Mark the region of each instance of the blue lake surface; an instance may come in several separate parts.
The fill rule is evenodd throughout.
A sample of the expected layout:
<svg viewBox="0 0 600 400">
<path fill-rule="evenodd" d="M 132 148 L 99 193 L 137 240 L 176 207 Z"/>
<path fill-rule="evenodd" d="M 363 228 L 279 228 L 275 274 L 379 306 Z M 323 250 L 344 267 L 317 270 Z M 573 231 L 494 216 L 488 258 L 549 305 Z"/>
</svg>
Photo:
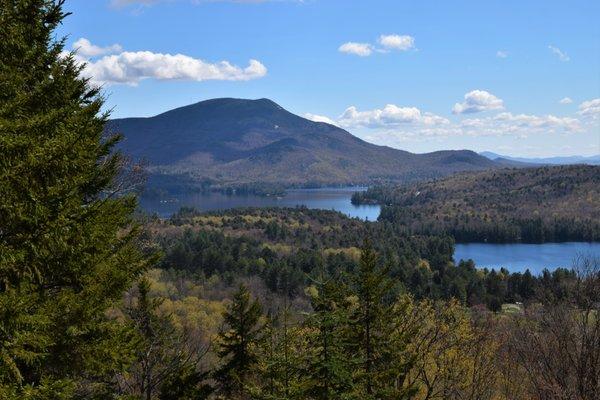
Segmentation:
<svg viewBox="0 0 600 400">
<path fill-rule="evenodd" d="M 216 192 L 206 193 L 188 194 L 165 199 L 140 199 L 140 205 L 145 211 L 156 213 L 162 217 L 167 217 L 178 211 L 182 207 L 193 207 L 201 211 L 210 211 L 244 207 L 288 207 L 305 206 L 312 209 L 336 210 L 349 216 L 371 221 L 377 220 L 381 209 L 379 205 L 353 205 L 350 200 L 353 193 L 366 190 L 366 187 L 345 187 L 341 188 L 298 189 L 288 190 L 284 196 L 228 195 Z"/>
<path fill-rule="evenodd" d="M 500 244 L 478 243 L 460 244 L 456 245 L 454 257 L 455 261 L 472 259 L 479 268 L 485 267 L 498 269 L 503 267 L 512 272 L 523 272 L 528 268 L 532 274 L 538 274 L 545 268 L 553 270 L 559 267 L 571 268 L 579 257 L 600 257 L 600 243 L 574 242 L 564 243 L 522 244 Z"/>
</svg>

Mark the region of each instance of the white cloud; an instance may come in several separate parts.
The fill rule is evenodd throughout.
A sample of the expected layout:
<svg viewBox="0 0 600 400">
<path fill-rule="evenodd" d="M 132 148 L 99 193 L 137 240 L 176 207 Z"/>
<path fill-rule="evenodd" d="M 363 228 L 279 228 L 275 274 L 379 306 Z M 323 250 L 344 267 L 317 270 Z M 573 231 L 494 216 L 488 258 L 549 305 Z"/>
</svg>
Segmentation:
<svg viewBox="0 0 600 400">
<path fill-rule="evenodd" d="M 260 78 L 266 75 L 267 69 L 263 64 L 256 60 L 250 60 L 247 67 L 242 68 L 225 61 L 210 63 L 186 55 L 155 53 L 148 51 L 124 52 L 116 45 L 103 48 L 93 45 L 85 39 L 80 39 L 74 45 L 74 49 L 79 44 L 79 51 L 76 57 L 79 62 L 86 63 L 83 74 L 96 84 L 124 84 L 135 85 L 145 79 L 172 80 L 189 80 L 193 81 L 216 80 L 242 81 Z M 108 54 L 96 59 L 92 56 L 116 51 L 121 51 L 116 54 Z M 80 45 L 84 43 L 84 48 Z"/>
<path fill-rule="evenodd" d="M 106 54 L 112 54 L 122 52 L 122 48 L 119 44 L 115 44 L 110 46 L 104 47 L 100 47 L 92 44 L 88 39 L 84 38 L 79 38 L 73 45 L 73 49 L 77 51 L 80 56 L 88 58 Z"/>
<path fill-rule="evenodd" d="M 500 58 L 507 58 L 509 54 L 507 51 L 503 50 L 498 50 L 496 54 L 497 57 Z"/>
<path fill-rule="evenodd" d="M 381 144 L 394 145 L 406 141 L 422 141 L 434 138 L 440 139 L 454 137 L 500 137 L 509 136 L 517 138 L 523 138 L 532 135 L 561 134 L 570 134 L 583 131 L 583 128 L 577 118 L 559 117 L 551 115 L 541 116 L 520 114 L 516 115 L 509 113 L 501 113 L 496 116 L 481 118 L 468 118 L 461 121 L 430 125 L 423 124 L 417 125 L 402 125 L 380 127 L 374 126 L 371 132 L 363 136 L 376 143 Z"/>
<path fill-rule="evenodd" d="M 503 109 L 503 101 L 489 92 L 482 90 L 474 90 L 464 95 L 465 102 L 461 103 L 456 103 L 453 108 L 453 114 L 475 113 L 483 111 Z"/>
<path fill-rule="evenodd" d="M 564 52 L 560 49 L 554 46 L 550 45 L 548 47 L 552 53 L 556 55 L 561 61 L 566 62 L 570 60 L 570 57 Z"/>
<path fill-rule="evenodd" d="M 338 51 L 363 57 L 369 56 L 374 52 L 383 53 L 387 53 L 391 51 L 407 51 L 414 48 L 414 44 L 415 40 L 413 36 L 405 35 L 390 34 L 388 35 L 380 35 L 380 37 L 376 40 L 380 47 L 370 43 L 347 42 L 341 45 L 338 49 Z"/>
<path fill-rule="evenodd" d="M 561 129 L 567 131 L 578 131 L 581 127 L 579 120 L 569 117 L 559 117 L 552 115 L 541 116 L 521 114 L 515 115 L 509 112 L 504 112 L 493 117 L 493 120 L 505 124 L 509 124 L 511 128 L 528 128 L 539 129 L 544 128 Z"/>
<path fill-rule="evenodd" d="M 414 48 L 414 43 L 415 41 L 413 37 L 408 35 L 403 35 L 392 34 L 388 35 L 381 35 L 378 40 L 378 42 L 384 49 L 389 50 L 393 50 L 406 51 Z"/>
<path fill-rule="evenodd" d="M 448 138 L 465 137 L 465 138 L 496 137 L 525 138 L 536 135 L 565 135 L 589 132 L 595 119 L 582 120 L 568 116 L 520 114 L 509 112 L 500 112 L 493 115 L 477 118 L 456 117 L 454 121 L 430 112 L 425 112 L 416 107 L 403 107 L 392 104 L 388 104 L 381 108 L 362 110 L 350 105 L 336 120 L 323 116 L 305 113 L 305 118 L 320 122 L 325 122 L 345 128 L 365 140 L 379 144 L 397 146 L 409 141 L 416 142 L 430 140 L 444 141 Z M 591 115 L 600 115 L 600 98 L 581 103 L 580 114 Z M 497 101 L 492 103 L 494 107 L 498 107 Z"/>
<path fill-rule="evenodd" d="M 337 125 L 337 123 L 333 120 L 326 116 L 318 115 L 309 113 L 305 113 L 307 114 L 304 114 L 304 118 L 308 119 L 315 122 L 322 122 L 327 123 L 333 125 Z"/>
<path fill-rule="evenodd" d="M 572 99 L 568 97 L 565 97 L 558 102 L 561 104 L 570 104 L 574 101 Z"/>
<path fill-rule="evenodd" d="M 338 49 L 338 51 L 349 54 L 357 55 L 363 57 L 368 56 L 372 54 L 373 49 L 371 45 L 367 43 L 348 42 L 341 45 Z"/>
<path fill-rule="evenodd" d="M 339 118 L 339 125 L 346 127 L 355 127 L 362 126 L 372 128 L 387 128 L 407 124 L 435 125 L 446 124 L 450 122 L 446 119 L 431 113 L 424 113 L 415 107 L 400 107 L 393 104 L 388 104 L 382 109 L 377 109 L 365 111 L 360 111 L 354 106 L 348 107 Z"/>
<path fill-rule="evenodd" d="M 582 102 L 579 106 L 579 110 L 578 114 L 589 117 L 596 118 L 600 117 L 600 98 L 596 98 L 591 100 Z"/>
</svg>

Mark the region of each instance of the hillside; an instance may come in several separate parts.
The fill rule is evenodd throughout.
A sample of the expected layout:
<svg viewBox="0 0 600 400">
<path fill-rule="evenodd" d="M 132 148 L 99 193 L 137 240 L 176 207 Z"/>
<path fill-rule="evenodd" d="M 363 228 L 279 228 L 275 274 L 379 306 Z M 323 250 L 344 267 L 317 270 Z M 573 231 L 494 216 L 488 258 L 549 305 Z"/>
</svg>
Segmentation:
<svg viewBox="0 0 600 400">
<path fill-rule="evenodd" d="M 488 169 L 499 165 L 493 161 L 470 151 L 442 151 L 425 154 L 417 154 L 368 143 L 333 125 L 308 120 L 290 113 L 269 99 L 249 100 L 225 98 L 209 100 L 172 110 L 150 118 L 128 118 L 109 121 L 107 133 L 119 132 L 125 136 L 119 148 L 137 160 L 145 160 L 155 182 L 184 182 L 187 186 L 202 182 L 225 186 L 272 183 L 293 186 L 357 184 L 371 184 L 379 182 L 405 182 L 443 176 L 459 171 Z"/>
<path fill-rule="evenodd" d="M 430 182 L 392 187 L 376 187 L 354 197 L 353 202 L 379 202 L 384 205 L 380 218 L 404 226 L 412 233 L 429 234 L 450 234 L 458 241 L 477 242 L 481 241 L 504 242 L 520 241 L 531 242 L 579 240 L 588 241 L 600 241 L 600 167 L 577 165 L 518 169 L 510 169 L 460 174 Z"/>
</svg>

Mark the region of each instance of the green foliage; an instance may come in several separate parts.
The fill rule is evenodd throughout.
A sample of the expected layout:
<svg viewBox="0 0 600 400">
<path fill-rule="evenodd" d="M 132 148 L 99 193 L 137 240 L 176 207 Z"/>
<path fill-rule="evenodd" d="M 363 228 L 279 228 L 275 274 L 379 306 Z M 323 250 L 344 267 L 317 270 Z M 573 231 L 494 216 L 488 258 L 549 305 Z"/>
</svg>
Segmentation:
<svg viewBox="0 0 600 400">
<path fill-rule="evenodd" d="M 203 214 L 190 210 L 183 210 L 169 220 L 150 223 L 150 229 L 156 233 L 154 239 L 164 251 L 163 268 L 174 269 L 190 276 L 198 275 L 212 278 L 230 284 L 238 279 L 260 278 L 272 293 L 296 298 L 301 297 L 305 287 L 311 284 L 310 276 L 317 276 L 323 271 L 330 275 L 342 271 L 353 271 L 359 269 L 360 247 L 365 237 L 371 238 L 374 249 L 378 252 L 389 275 L 396 283 L 391 294 L 397 294 L 404 290 L 412 294 L 418 299 L 457 299 L 470 306 L 483 305 L 496 311 L 504 303 L 535 301 L 538 292 L 550 290 L 562 297 L 575 277 L 573 273 L 564 269 L 543 272 L 542 276 L 534 276 L 528 271 L 521 273 L 511 273 L 505 269 L 496 270 L 478 269 L 472 261 L 453 262 L 453 240 L 447 237 L 407 236 L 403 227 L 385 221 L 367 222 L 349 218 L 333 211 L 297 209 L 242 209 Z M 277 234 L 273 234 L 276 225 Z"/>
<path fill-rule="evenodd" d="M 258 362 L 257 345 L 262 339 L 263 326 L 259 323 L 262 316 L 262 309 L 258 300 L 251 300 L 249 291 L 244 285 L 240 285 L 239 289 L 234 295 L 231 303 L 224 315 L 224 321 L 229 329 L 220 333 L 218 343 L 219 349 L 218 354 L 224 361 L 223 365 L 216 371 L 215 377 L 220 384 L 221 392 L 231 398 L 241 398 L 247 390 L 249 376 Z"/>
<path fill-rule="evenodd" d="M 264 329 L 264 336 L 259 347 L 259 357 L 257 382 L 250 387 L 251 398 L 259 400 L 266 400 L 303 399 L 301 382 L 303 378 L 301 369 L 303 356 L 298 350 L 306 347 L 301 326 L 290 321 L 294 316 L 289 306 L 285 305 L 280 313 L 268 316 Z"/>
<path fill-rule="evenodd" d="M 353 375 L 353 389 L 352 398 L 361 399 L 397 399 L 410 398 L 411 388 L 406 389 L 401 386 L 405 374 L 410 368 L 410 360 L 404 360 L 400 353 L 404 350 L 406 344 L 392 340 L 394 331 L 393 304 L 392 291 L 394 284 L 390 278 L 388 269 L 381 267 L 379 258 L 367 240 L 363 248 L 358 270 L 351 279 L 349 288 L 350 294 L 355 301 L 348 326 L 349 344 L 350 353 L 358 358 L 360 367 L 356 369 Z"/>
<path fill-rule="evenodd" d="M 120 329 L 104 313 L 117 302 L 148 263 L 137 242 L 138 229 L 130 219 L 136 203 L 132 196 L 118 197 L 117 175 L 122 164 L 121 156 L 110 152 L 118 137 L 103 138 L 103 129 L 107 116 L 101 113 L 102 97 L 80 76 L 81 68 L 71 55 L 63 55 L 63 41 L 54 39 L 54 32 L 65 16 L 61 1 L 39 0 L 0 0 L 0 7 L 0 200 L 0 358 L 0 388 L 11 396 L 21 398 L 64 398 L 89 391 L 111 371 L 123 365 L 118 355 L 128 353 L 121 348 Z"/>
<path fill-rule="evenodd" d="M 163 299 L 156 297 L 150 298 L 150 282 L 146 279 L 141 279 L 138 284 L 138 295 L 133 304 L 124 309 L 129 322 L 136 334 L 135 357 L 131 364 L 125 373 L 117 377 L 117 381 L 121 389 L 126 395 L 138 396 L 149 400 L 155 398 L 163 399 L 186 398 L 204 399 L 211 393 L 211 389 L 205 382 L 207 374 L 199 369 L 198 365 L 205 352 L 198 348 L 190 339 L 186 333 L 179 330 L 175 327 L 170 316 L 159 314 L 159 308 Z"/>
<path fill-rule="evenodd" d="M 305 325 L 306 345 L 305 360 L 303 370 L 302 392 L 306 398 L 321 400 L 343 398 L 349 393 L 352 387 L 352 372 L 355 367 L 355 357 L 348 355 L 344 329 L 348 326 L 349 317 L 344 292 L 338 283 L 334 281 L 333 277 L 327 278 L 322 274 L 319 280 L 315 280 L 315 285 L 309 288 L 313 312 L 306 317 Z"/>
<path fill-rule="evenodd" d="M 600 241 L 600 205 L 598 201 L 600 180 L 600 166 L 575 165 L 548 167 L 495 170 L 475 173 L 464 173 L 433 181 L 400 186 L 383 186 L 371 188 L 366 193 L 357 193 L 353 198 L 354 203 L 370 203 L 377 202 L 384 205 L 379 219 L 404 227 L 407 234 L 450 235 L 458 242 L 526 242 L 530 243 L 572 241 Z"/>
</svg>

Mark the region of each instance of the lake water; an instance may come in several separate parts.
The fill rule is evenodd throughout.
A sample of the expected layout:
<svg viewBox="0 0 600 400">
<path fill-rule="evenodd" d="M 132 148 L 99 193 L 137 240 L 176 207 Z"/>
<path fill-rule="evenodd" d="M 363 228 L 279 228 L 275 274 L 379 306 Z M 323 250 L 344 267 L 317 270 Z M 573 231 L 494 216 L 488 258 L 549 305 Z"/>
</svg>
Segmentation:
<svg viewBox="0 0 600 400">
<path fill-rule="evenodd" d="M 201 211 L 209 211 L 243 207 L 288 207 L 305 206 L 312 209 L 336 210 L 349 216 L 371 221 L 376 221 L 380 213 L 380 205 L 353 205 L 350 200 L 353 193 L 366 190 L 366 187 L 345 187 L 343 188 L 295 189 L 287 191 L 285 196 L 280 197 L 274 196 L 239 195 L 228 195 L 216 192 L 206 193 L 187 194 L 165 199 L 140 199 L 140 205 L 145 211 L 156 213 L 162 217 L 167 217 L 178 211 L 182 207 L 193 207 Z"/>
<path fill-rule="evenodd" d="M 455 250 L 455 261 L 471 259 L 475 262 L 476 266 L 481 268 L 485 267 L 498 269 L 504 267 L 512 272 L 523 272 L 528 268 L 533 275 L 539 273 L 545 268 L 551 270 L 561 267 L 571 268 L 578 256 L 585 256 L 600 257 L 600 243 L 568 242 L 566 243 L 522 244 L 497 244 L 479 243 L 457 244 Z"/>
<path fill-rule="evenodd" d="M 350 200 L 353 193 L 367 189 L 363 187 L 348 187 L 342 188 L 301 189 L 289 190 L 285 196 L 228 195 L 220 193 L 208 193 L 188 194 L 161 200 L 141 198 L 140 205 L 145 210 L 167 218 L 184 206 L 193 207 L 201 211 L 209 211 L 243 207 L 289 207 L 304 206 L 314 209 L 336 210 L 349 216 L 371 221 L 376 221 L 380 213 L 380 205 L 353 205 Z M 524 271 L 528 269 L 535 274 L 539 273 L 545 268 L 552 270 L 558 267 L 571 267 L 576 257 L 580 255 L 591 255 L 600 258 L 600 243 L 572 243 L 518 244 L 493 244 L 483 243 L 457 244 L 454 257 L 457 262 L 461 259 L 473 259 L 478 267 L 498 268 L 503 267 L 512 272 Z"/>
</svg>

